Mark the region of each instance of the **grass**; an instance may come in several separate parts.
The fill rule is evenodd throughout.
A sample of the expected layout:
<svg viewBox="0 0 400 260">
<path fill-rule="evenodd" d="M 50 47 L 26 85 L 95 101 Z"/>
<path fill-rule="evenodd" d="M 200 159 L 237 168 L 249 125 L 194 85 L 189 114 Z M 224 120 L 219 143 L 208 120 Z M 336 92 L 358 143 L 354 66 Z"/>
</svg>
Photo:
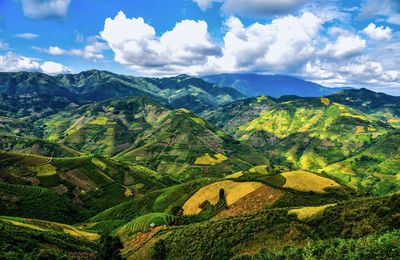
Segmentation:
<svg viewBox="0 0 400 260">
<path fill-rule="evenodd" d="M 174 220 L 174 216 L 171 215 L 166 213 L 149 213 L 151 214 L 144 215 L 137 218 L 131 221 L 118 229 L 116 233 L 119 236 L 124 240 L 130 236 L 131 236 L 139 232 L 146 232 L 152 229 L 151 224 L 152 226 L 153 223 L 154 227 L 162 225 L 170 225 Z"/>
<path fill-rule="evenodd" d="M 219 195 L 219 191 L 224 188 L 226 200 L 228 206 L 232 204 L 245 196 L 263 186 L 263 184 L 256 182 L 236 182 L 228 180 L 223 180 L 225 181 L 216 182 L 206 186 L 197 191 L 193 196 L 188 199 L 182 207 L 185 215 L 195 215 L 201 212 L 200 206 L 206 201 L 213 205 L 217 204 L 220 198 Z"/>
<path fill-rule="evenodd" d="M 19 197 L 30 198 L 34 198 L 46 193 L 48 190 L 44 188 L 36 186 L 21 185 L 13 184 L 9 184 L 0 182 L 0 191 L 4 192 L 8 194 L 15 195 Z"/>
<path fill-rule="evenodd" d="M 20 218 L 16 217 L 0 216 L 0 221 L 6 222 L 16 226 L 32 229 L 39 231 L 46 232 L 62 232 L 69 235 L 80 238 L 86 239 L 90 241 L 94 241 L 98 239 L 99 235 L 93 232 L 85 231 L 73 226 L 55 222 L 47 221 L 32 219 Z"/>
<path fill-rule="evenodd" d="M 37 176 L 48 176 L 55 175 L 57 173 L 56 169 L 57 168 L 50 164 L 46 164 L 48 165 L 38 166 L 34 168 L 38 171 Z"/>
<path fill-rule="evenodd" d="M 285 188 L 289 188 L 301 191 L 312 191 L 322 193 L 324 193 L 326 188 L 340 188 L 341 186 L 333 180 L 323 177 L 317 175 L 313 173 L 304 171 L 293 171 L 289 172 L 282 173 L 282 175 L 286 180 L 286 181 L 283 187 Z"/>
<path fill-rule="evenodd" d="M 196 159 L 194 164 L 199 165 L 215 165 L 220 163 L 228 159 L 227 157 L 222 154 L 218 153 L 214 155 L 214 158 L 212 157 L 207 153 L 200 157 L 199 157 Z"/>
<path fill-rule="evenodd" d="M 104 116 L 100 116 L 90 122 L 89 124 L 96 125 L 106 125 L 108 121 L 108 118 Z"/>
<path fill-rule="evenodd" d="M 336 204 L 328 204 L 326 205 L 319 206 L 313 207 L 304 207 L 296 209 L 292 209 L 287 212 L 290 214 L 295 214 L 299 220 L 306 220 L 311 218 L 323 212 L 327 207 L 331 207 L 335 205 Z"/>
</svg>

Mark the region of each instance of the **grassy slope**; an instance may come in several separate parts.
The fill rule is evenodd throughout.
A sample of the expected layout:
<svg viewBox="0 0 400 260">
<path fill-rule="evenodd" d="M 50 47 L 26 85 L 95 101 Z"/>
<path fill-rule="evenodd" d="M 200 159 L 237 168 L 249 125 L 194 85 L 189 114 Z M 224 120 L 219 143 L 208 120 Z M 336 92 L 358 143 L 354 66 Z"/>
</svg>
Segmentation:
<svg viewBox="0 0 400 260">
<path fill-rule="evenodd" d="M 239 143 L 219 129 L 211 125 L 196 115 L 183 109 L 173 111 L 160 121 L 155 124 L 152 128 L 140 134 L 131 148 L 117 155 L 115 158 L 131 161 L 135 161 L 159 172 L 171 176 L 176 179 L 185 180 L 195 177 L 221 177 L 228 173 L 241 169 L 245 169 L 252 165 L 265 164 L 269 164 L 268 160 L 263 157 L 253 149 Z M 201 158 L 209 157 L 209 162 Z"/>
<path fill-rule="evenodd" d="M 62 112 L 48 118 L 38 121 L 36 125 L 44 125 L 44 135 L 49 140 L 62 143 L 79 150 L 107 156 L 111 156 L 130 147 L 137 135 L 141 132 L 151 127 L 157 121 L 165 116 L 168 111 L 168 109 L 145 98 L 139 97 L 127 97 L 125 98 L 113 99 L 84 106 L 68 112 Z"/>
<path fill-rule="evenodd" d="M 81 221 L 98 212 L 153 190 L 165 187 L 175 182 L 141 166 L 122 164 L 102 157 L 88 156 L 56 158 L 36 155 L 9 153 L 2 153 L 0 157 L 0 180 L 4 183 L 0 190 L 3 196 L 1 202 L 3 214 L 18 216 L 33 217 L 65 222 L 70 223 Z M 48 210 L 46 199 L 55 203 L 47 215 Z M 33 196 L 29 193 L 24 193 L 25 190 L 32 190 Z M 38 186 L 42 187 L 42 192 L 37 192 Z"/>
<path fill-rule="evenodd" d="M 358 154 L 354 156 L 328 166 L 320 170 L 331 176 L 338 179 L 347 184 L 374 195 L 380 195 L 394 193 L 400 191 L 400 155 L 399 151 L 400 143 L 400 136 L 399 131 L 395 131 L 384 136 L 378 138 L 367 148 Z"/>
<path fill-rule="evenodd" d="M 227 259 L 235 255 L 247 253 L 253 254 L 263 248 L 267 250 L 281 250 L 286 246 L 301 246 L 312 240 L 336 238 L 360 238 L 375 233 L 383 233 L 400 227 L 398 216 L 399 196 L 385 198 L 365 199 L 339 203 L 335 206 L 326 208 L 324 212 L 306 221 L 299 221 L 295 215 L 288 215 L 287 209 L 269 210 L 250 216 L 234 217 L 216 221 L 193 224 L 177 228 L 167 231 L 167 235 L 162 241 L 163 246 L 158 245 L 158 248 L 163 248 L 168 260 L 183 257 L 194 257 Z"/>
</svg>

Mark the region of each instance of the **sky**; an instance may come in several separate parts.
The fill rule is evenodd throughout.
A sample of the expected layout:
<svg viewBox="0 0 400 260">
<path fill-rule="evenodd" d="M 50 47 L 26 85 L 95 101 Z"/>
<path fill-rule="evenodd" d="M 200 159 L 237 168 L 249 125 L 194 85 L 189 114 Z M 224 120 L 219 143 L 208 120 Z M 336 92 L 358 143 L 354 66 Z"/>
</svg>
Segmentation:
<svg viewBox="0 0 400 260">
<path fill-rule="evenodd" d="M 251 73 L 292 75 L 330 87 L 341 86 L 363 87 L 400 96 L 400 0 L 236 0 L 36 0 L 0 0 L 0 71 L 37 71 L 52 75 L 62 73 L 75 73 L 91 69 L 107 70 L 123 74 L 160 77 L 187 74 L 195 76 L 222 73 Z"/>
</svg>

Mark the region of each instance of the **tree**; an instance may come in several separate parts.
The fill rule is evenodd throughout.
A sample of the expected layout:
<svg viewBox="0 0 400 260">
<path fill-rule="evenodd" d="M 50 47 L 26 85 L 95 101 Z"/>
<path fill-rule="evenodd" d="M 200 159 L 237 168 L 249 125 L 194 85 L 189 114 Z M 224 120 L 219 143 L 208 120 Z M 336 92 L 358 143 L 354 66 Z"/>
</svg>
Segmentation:
<svg viewBox="0 0 400 260">
<path fill-rule="evenodd" d="M 101 260 L 119 260 L 123 259 L 120 254 L 120 251 L 123 247 L 123 245 L 119 238 L 120 237 L 114 236 L 116 237 L 112 237 L 108 235 L 102 235 L 99 244 L 100 249 L 99 247 L 98 259 Z"/>
</svg>

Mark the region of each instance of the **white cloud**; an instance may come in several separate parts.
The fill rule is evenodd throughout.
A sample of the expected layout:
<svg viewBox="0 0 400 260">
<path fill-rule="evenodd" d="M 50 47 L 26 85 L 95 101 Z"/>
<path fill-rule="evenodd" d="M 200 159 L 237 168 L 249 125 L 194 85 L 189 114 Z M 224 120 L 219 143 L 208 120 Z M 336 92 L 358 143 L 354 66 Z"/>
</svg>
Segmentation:
<svg viewBox="0 0 400 260">
<path fill-rule="evenodd" d="M 400 25 L 400 1 L 396 0 L 367 0 L 363 6 L 360 14 L 360 18 L 365 19 L 371 18 L 376 16 L 385 18 L 386 22 L 394 24 Z"/>
<path fill-rule="evenodd" d="M 68 8 L 70 4 L 71 0 L 21 0 L 23 9 L 24 15 L 35 19 L 54 18 L 62 18 L 67 16 Z"/>
<path fill-rule="evenodd" d="M 237 17 L 232 17 L 226 22 L 229 29 L 224 38 L 223 57 L 218 59 L 214 60 L 216 66 L 225 71 L 246 70 L 282 71 L 298 64 L 311 57 L 315 50 L 313 42 L 316 37 L 323 23 L 323 21 L 313 14 L 307 12 L 299 16 L 289 16 L 278 18 L 267 24 L 255 23 L 246 28 Z"/>
<path fill-rule="evenodd" d="M 227 14 L 233 14 L 249 16 L 258 16 L 273 15 L 289 13 L 303 6 L 308 2 L 312 2 L 309 0 L 251 0 L 192 0 L 203 10 L 205 10 L 211 6 L 213 2 L 223 2 L 222 11 Z"/>
<path fill-rule="evenodd" d="M 110 18 L 106 19 L 103 31 L 99 33 L 103 39 L 108 42 L 109 46 L 114 53 L 114 60 L 119 63 L 127 66 L 134 70 L 143 73 L 156 72 L 170 74 L 176 72 L 188 73 L 198 70 L 197 67 L 207 63 L 208 57 L 216 56 L 220 55 L 220 48 L 215 44 L 211 40 L 207 30 L 207 23 L 203 21 L 184 20 L 176 24 L 172 30 L 166 32 L 158 38 L 156 35 L 155 29 L 141 18 L 127 18 L 121 10 L 114 19 Z"/>
<path fill-rule="evenodd" d="M 70 69 L 62 65 L 62 64 L 50 61 L 47 61 L 40 65 L 40 70 L 45 73 L 48 74 L 52 75 L 64 73 L 70 73 L 71 71 Z"/>
<path fill-rule="evenodd" d="M 66 67 L 61 64 L 49 61 L 41 62 L 40 60 L 28 57 L 18 55 L 9 51 L 6 55 L 0 55 L 0 71 L 7 72 L 28 71 L 41 72 L 49 74 L 69 73 L 72 71 Z"/>
<path fill-rule="evenodd" d="M 34 39 L 39 37 L 39 35 L 32 33 L 22 33 L 20 34 L 16 34 L 13 36 L 17 38 L 28 39 Z"/>
<path fill-rule="evenodd" d="M 367 47 L 366 41 L 359 36 L 354 34 L 349 33 L 345 33 L 339 35 L 335 41 L 328 43 L 322 53 L 327 56 L 338 59 L 341 59 L 353 56 L 361 53 Z"/>
<path fill-rule="evenodd" d="M 71 49 L 69 50 L 61 48 L 57 46 L 51 46 L 47 48 L 43 48 L 35 46 L 31 48 L 37 51 L 47 53 L 51 55 L 56 56 L 66 55 L 73 56 L 82 57 L 86 59 L 91 59 L 95 60 L 100 59 L 104 59 L 104 54 L 103 56 L 102 51 L 108 48 L 106 44 L 102 42 L 97 41 L 93 41 L 93 42 L 87 45 L 82 49 Z"/>
<path fill-rule="evenodd" d="M 370 38 L 374 40 L 380 41 L 381 40 L 390 40 L 392 36 L 392 29 L 389 27 L 380 26 L 376 26 L 374 23 L 370 23 L 367 27 L 363 29 L 363 32 Z"/>
</svg>

